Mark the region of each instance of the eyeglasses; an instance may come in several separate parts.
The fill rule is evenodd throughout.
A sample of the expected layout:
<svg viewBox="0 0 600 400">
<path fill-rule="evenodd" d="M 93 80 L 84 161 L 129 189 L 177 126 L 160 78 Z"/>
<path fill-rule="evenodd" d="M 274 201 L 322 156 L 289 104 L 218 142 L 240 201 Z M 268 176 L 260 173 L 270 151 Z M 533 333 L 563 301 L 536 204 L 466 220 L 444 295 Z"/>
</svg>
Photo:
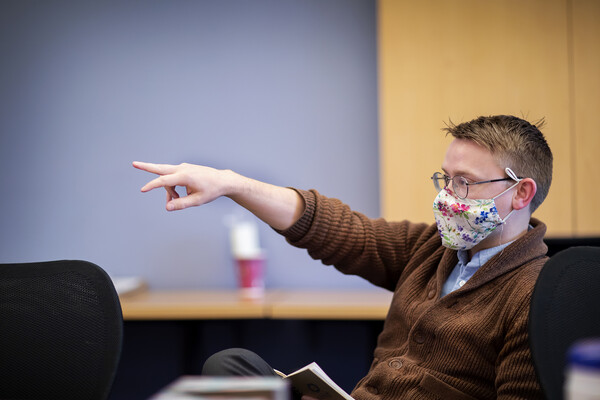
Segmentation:
<svg viewBox="0 0 600 400">
<path fill-rule="evenodd" d="M 433 182 L 435 189 L 439 192 L 443 189 L 448 187 L 449 183 L 452 182 L 452 190 L 457 197 L 464 199 L 468 196 L 469 186 L 487 183 L 512 180 L 518 182 L 522 180 L 522 178 L 517 177 L 510 168 L 505 168 L 505 171 L 509 177 L 475 182 L 470 182 L 464 177 L 459 175 L 452 177 L 450 177 L 440 172 L 435 172 L 431 178 Z"/>
</svg>

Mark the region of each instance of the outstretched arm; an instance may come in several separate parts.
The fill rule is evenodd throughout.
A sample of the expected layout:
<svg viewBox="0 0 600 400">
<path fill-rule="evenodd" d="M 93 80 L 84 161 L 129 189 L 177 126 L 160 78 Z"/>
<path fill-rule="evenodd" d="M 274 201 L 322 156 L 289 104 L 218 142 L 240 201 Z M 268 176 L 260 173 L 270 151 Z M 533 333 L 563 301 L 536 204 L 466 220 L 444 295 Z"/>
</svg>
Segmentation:
<svg viewBox="0 0 600 400">
<path fill-rule="evenodd" d="M 218 170 L 210 167 L 187 164 L 176 165 L 136 162 L 132 165 L 138 169 L 160 175 L 143 186 L 141 191 L 146 192 L 163 186 L 167 192 L 167 200 L 166 207 L 168 211 L 179 210 L 194 206 L 199 206 L 210 202 L 221 196 L 229 197 L 275 229 L 284 230 L 292 226 L 301 216 L 305 207 L 303 198 L 294 190 L 269 184 L 245 177 L 230 170 Z M 186 195 L 181 197 L 175 190 L 178 185 L 186 188 Z"/>
</svg>

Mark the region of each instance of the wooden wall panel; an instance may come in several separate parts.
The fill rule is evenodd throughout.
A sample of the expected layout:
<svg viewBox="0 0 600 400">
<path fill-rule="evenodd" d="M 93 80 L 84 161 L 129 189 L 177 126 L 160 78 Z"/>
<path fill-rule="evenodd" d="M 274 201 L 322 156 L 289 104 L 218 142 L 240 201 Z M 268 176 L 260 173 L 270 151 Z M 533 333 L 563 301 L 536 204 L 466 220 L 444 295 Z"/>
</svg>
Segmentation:
<svg viewBox="0 0 600 400">
<path fill-rule="evenodd" d="M 569 73 L 567 7 L 566 0 L 509 0 L 492 2 L 473 0 L 432 0 L 414 1 L 380 0 L 378 12 L 379 46 L 380 134 L 382 209 L 384 217 L 395 220 L 408 218 L 414 221 L 433 222 L 431 207 L 436 194 L 429 178 L 434 171 L 440 168 L 449 139 L 440 131 L 446 121 L 462 122 L 481 115 L 512 114 L 532 120 L 545 117 L 548 122 L 544 131 L 555 157 L 554 183 L 547 200 L 534 215 L 548 223 L 550 235 L 563 236 L 573 234 L 573 216 L 569 211 L 572 207 L 571 152 L 569 108 Z"/>
<path fill-rule="evenodd" d="M 573 71 L 572 75 L 573 95 L 572 113 L 573 117 L 574 147 L 573 158 L 574 172 L 573 176 L 575 188 L 573 194 L 575 229 L 575 233 L 580 236 L 600 236 L 600 210 L 594 205 L 600 197 L 600 52 L 600 1 L 594 0 L 575 0 L 572 4 L 572 57 Z"/>
</svg>

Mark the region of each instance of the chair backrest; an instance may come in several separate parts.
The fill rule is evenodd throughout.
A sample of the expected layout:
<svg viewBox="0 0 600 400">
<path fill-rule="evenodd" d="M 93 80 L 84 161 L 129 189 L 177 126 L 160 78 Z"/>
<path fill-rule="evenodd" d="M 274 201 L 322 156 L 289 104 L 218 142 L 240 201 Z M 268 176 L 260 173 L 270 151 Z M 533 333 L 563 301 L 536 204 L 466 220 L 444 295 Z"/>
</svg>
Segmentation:
<svg viewBox="0 0 600 400">
<path fill-rule="evenodd" d="M 11 264 L 0 264 L 0 399 L 52 399 L 105 400 L 110 392 L 119 360 L 122 340 L 122 317 L 119 299 L 109 276 L 97 265 L 83 261 L 67 260 L 35 263 Z"/>
<path fill-rule="evenodd" d="M 576 341 L 583 338 L 600 337 L 600 248 L 580 246 L 564 250 L 554 255 L 543 267 L 536 283 L 532 297 L 529 320 L 529 338 L 534 365 L 542 388 L 548 399 L 562 399 L 568 348 Z"/>
</svg>

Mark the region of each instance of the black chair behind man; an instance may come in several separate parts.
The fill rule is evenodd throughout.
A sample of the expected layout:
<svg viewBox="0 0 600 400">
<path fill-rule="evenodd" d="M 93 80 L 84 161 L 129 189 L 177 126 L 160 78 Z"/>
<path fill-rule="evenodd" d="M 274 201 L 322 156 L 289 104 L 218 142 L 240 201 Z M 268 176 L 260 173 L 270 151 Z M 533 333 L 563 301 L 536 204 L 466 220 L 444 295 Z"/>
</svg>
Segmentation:
<svg viewBox="0 0 600 400">
<path fill-rule="evenodd" d="M 122 338 L 122 316 L 119 300 L 111 280 L 101 268 L 89 262 L 68 260 L 36 263 L 10 264 L 0 264 L 0 399 L 20 399 L 103 400 L 108 397 L 119 361 Z"/>
<path fill-rule="evenodd" d="M 551 257 L 542 270 L 536 283 L 531 302 L 529 326 L 530 343 L 534 365 L 543 390 L 547 398 L 551 400 L 563 398 L 563 390 L 568 349 L 576 340 L 592 337 L 600 337 L 600 248 L 579 246 L 564 250 Z"/>
</svg>

